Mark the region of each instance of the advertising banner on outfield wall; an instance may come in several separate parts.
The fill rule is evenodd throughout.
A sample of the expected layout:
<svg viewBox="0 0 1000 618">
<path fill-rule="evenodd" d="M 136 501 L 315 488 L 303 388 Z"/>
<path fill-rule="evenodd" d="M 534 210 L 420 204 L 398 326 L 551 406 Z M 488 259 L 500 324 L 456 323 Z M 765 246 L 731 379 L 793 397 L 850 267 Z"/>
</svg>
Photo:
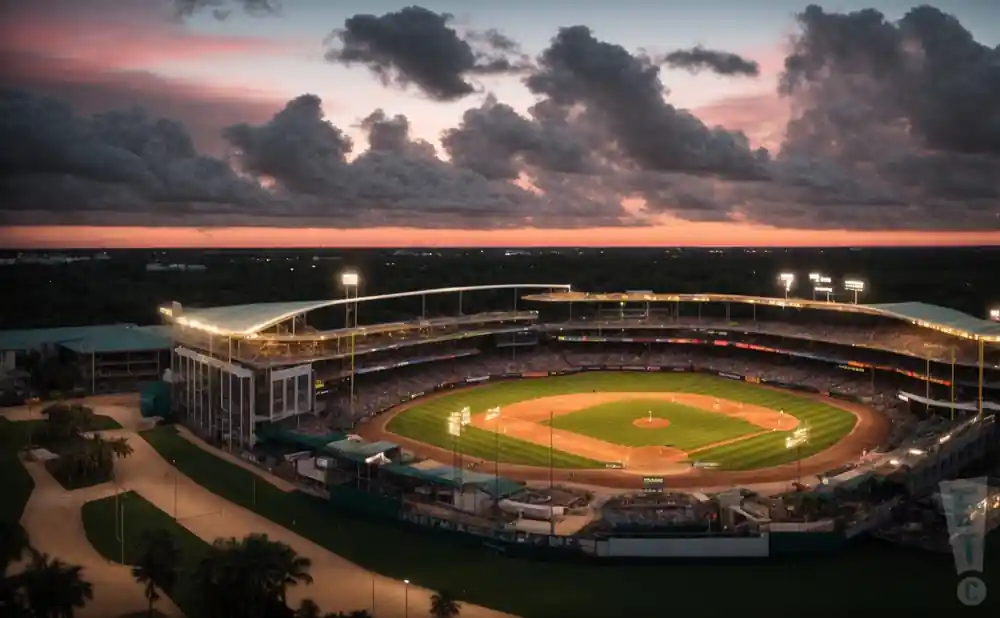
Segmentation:
<svg viewBox="0 0 1000 618">
<path fill-rule="evenodd" d="M 466 378 L 465 383 L 473 383 L 484 382 L 490 380 L 490 376 L 486 375 L 488 376 L 483 376 Z"/>
<path fill-rule="evenodd" d="M 718 376 L 724 378 L 732 380 L 741 381 L 745 380 L 743 376 L 726 372 L 718 372 Z"/>
</svg>

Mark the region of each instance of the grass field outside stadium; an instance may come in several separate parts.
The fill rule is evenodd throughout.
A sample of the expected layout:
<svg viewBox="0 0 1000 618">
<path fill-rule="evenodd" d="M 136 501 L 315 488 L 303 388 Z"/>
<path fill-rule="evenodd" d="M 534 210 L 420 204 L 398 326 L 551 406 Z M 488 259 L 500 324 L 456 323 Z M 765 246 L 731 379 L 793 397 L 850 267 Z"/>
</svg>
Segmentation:
<svg viewBox="0 0 1000 618">
<path fill-rule="evenodd" d="M 585 372 L 570 375 L 494 382 L 418 401 L 391 418 L 385 429 L 393 434 L 470 456 L 511 464 L 549 466 L 549 446 L 500 433 L 475 424 L 463 428 L 463 434 L 457 439 L 448 433 L 447 416 L 468 405 L 473 416 L 481 415 L 489 408 L 514 409 L 536 399 L 542 405 L 588 394 L 622 394 L 618 401 L 609 401 L 537 420 L 540 425 L 548 425 L 550 417 L 554 429 L 626 447 L 669 446 L 687 452 L 692 460 L 710 461 L 727 470 L 752 470 L 786 464 L 822 451 L 837 443 L 853 429 L 858 419 L 853 413 L 815 399 L 743 382 L 695 373 Z M 809 441 L 795 449 L 786 449 L 786 439 L 793 430 L 765 430 L 733 415 L 723 415 L 703 406 L 686 405 L 679 400 L 682 396 L 695 397 L 736 409 L 746 406 L 784 416 L 809 430 Z M 553 467 L 573 469 L 602 468 L 612 462 L 559 450 L 557 444 L 552 453 Z M 678 402 L 666 399 L 677 393 Z M 648 427 L 642 423 L 656 418 Z"/>
</svg>

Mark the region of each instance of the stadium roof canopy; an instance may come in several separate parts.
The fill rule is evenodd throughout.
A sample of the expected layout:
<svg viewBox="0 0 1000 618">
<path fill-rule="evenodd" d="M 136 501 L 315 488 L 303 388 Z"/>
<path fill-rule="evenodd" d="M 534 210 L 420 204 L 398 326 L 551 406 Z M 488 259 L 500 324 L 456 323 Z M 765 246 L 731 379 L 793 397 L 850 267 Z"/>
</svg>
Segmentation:
<svg viewBox="0 0 1000 618">
<path fill-rule="evenodd" d="M 620 303 L 709 302 L 742 303 L 769 306 L 834 311 L 878 316 L 905 321 L 918 326 L 969 339 L 1000 342 L 1000 323 L 981 319 L 949 308 L 917 302 L 885 304 L 856 304 L 792 298 L 783 298 L 713 293 L 691 294 L 640 292 L 610 293 L 589 293 L 577 291 L 568 291 L 529 295 L 524 300 L 542 302 L 595 302 Z"/>
<path fill-rule="evenodd" d="M 126 352 L 143 352 L 169 349 L 171 344 L 169 335 L 165 336 L 159 327 L 144 327 L 131 324 L 114 324 L 107 325 L 0 331 L 0 351 L 26 351 L 33 350 L 46 346 L 58 345 L 81 354 Z"/>
<path fill-rule="evenodd" d="M 280 323 L 316 310 L 339 305 L 430 295 L 504 289 L 557 289 L 568 290 L 571 286 L 564 284 L 504 284 L 492 285 L 438 288 L 362 297 L 309 301 L 273 302 L 205 308 L 182 308 L 180 316 L 173 316 L 174 310 L 169 307 L 161 307 L 160 312 L 180 325 L 196 328 L 220 335 L 243 336 L 254 335 Z"/>
</svg>

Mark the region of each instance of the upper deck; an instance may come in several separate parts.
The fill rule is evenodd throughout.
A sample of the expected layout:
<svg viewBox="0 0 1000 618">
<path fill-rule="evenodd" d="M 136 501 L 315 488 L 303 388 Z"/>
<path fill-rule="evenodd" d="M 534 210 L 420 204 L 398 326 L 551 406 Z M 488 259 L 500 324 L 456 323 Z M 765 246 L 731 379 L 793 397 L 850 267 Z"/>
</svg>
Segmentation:
<svg viewBox="0 0 1000 618">
<path fill-rule="evenodd" d="M 1000 323 L 982 319 L 948 308 L 917 302 L 882 304 L 856 304 L 804 299 L 710 293 L 687 294 L 677 293 L 630 292 L 616 293 L 591 293 L 566 290 L 525 296 L 523 300 L 544 303 L 602 303 L 618 305 L 648 305 L 672 303 L 721 303 L 822 311 L 879 317 L 904 322 L 917 327 L 931 330 L 961 339 L 993 343 L 1000 343 Z"/>
</svg>

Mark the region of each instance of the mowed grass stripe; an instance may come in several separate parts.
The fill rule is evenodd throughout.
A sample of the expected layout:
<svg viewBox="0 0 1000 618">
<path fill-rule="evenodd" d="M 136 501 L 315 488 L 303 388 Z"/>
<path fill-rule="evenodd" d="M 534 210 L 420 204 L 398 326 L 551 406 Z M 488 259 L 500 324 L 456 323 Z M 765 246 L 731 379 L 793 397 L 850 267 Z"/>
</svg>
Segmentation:
<svg viewBox="0 0 1000 618">
<path fill-rule="evenodd" d="M 786 432 L 774 432 L 699 452 L 695 460 L 716 462 L 726 469 L 747 470 L 794 462 L 799 455 L 806 457 L 834 444 L 851 430 L 856 422 L 854 415 L 838 408 L 797 395 L 760 387 L 756 385 L 701 374 L 681 373 L 587 372 L 556 377 L 495 382 L 445 395 L 415 405 L 394 417 L 387 426 L 388 431 L 425 443 L 486 459 L 497 457 L 501 462 L 546 467 L 549 463 L 549 448 L 473 427 L 466 427 L 464 435 L 456 442 L 447 432 L 447 416 L 468 405 L 474 415 L 494 406 L 502 407 L 521 401 L 564 394 L 595 392 L 671 392 L 701 394 L 786 412 L 810 428 L 810 441 L 799 449 L 785 449 Z M 563 468 L 586 468 L 603 467 L 603 462 L 597 462 L 559 451 L 553 451 L 553 466 Z M 637 416 L 630 413 L 630 422 Z"/>
</svg>

